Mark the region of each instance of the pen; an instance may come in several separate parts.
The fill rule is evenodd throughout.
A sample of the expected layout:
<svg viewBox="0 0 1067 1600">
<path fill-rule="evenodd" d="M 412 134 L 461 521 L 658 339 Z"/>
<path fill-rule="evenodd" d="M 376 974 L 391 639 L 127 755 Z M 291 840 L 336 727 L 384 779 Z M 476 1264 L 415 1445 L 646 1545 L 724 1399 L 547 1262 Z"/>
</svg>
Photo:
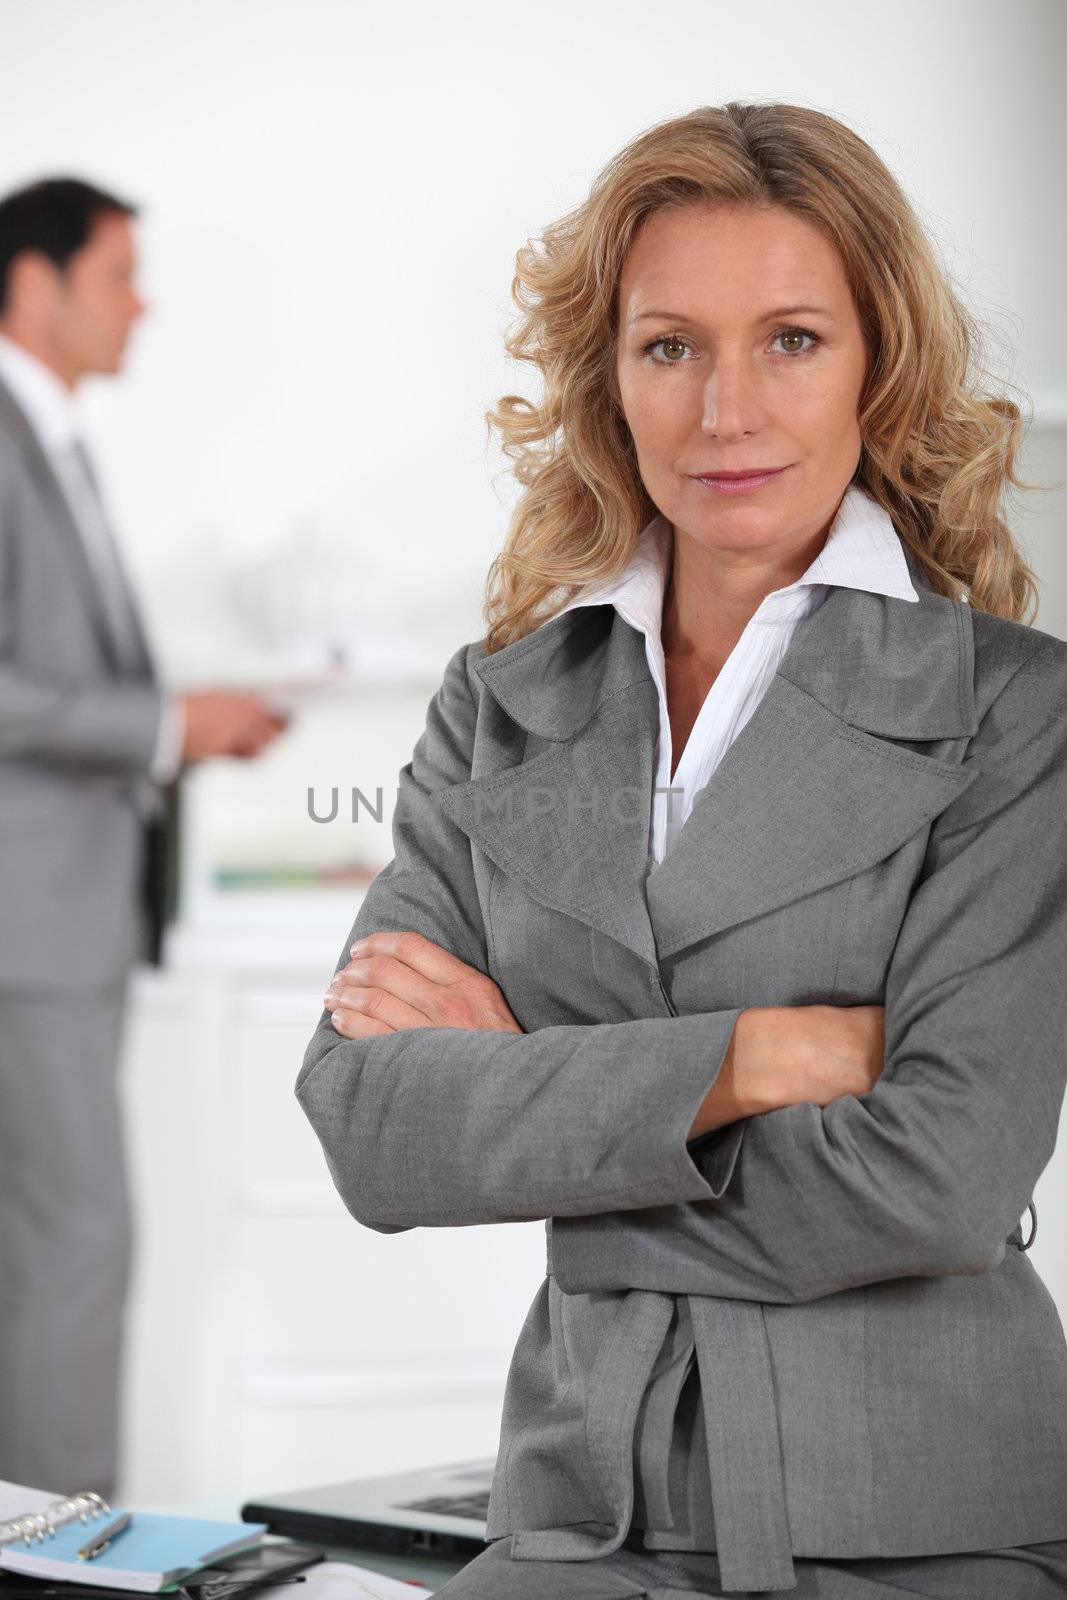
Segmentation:
<svg viewBox="0 0 1067 1600">
<path fill-rule="evenodd" d="M 102 1529 L 85 1545 L 76 1552 L 79 1560 L 90 1560 L 103 1553 L 109 1546 L 112 1540 L 128 1528 L 133 1520 L 132 1513 L 126 1512 Z"/>
</svg>

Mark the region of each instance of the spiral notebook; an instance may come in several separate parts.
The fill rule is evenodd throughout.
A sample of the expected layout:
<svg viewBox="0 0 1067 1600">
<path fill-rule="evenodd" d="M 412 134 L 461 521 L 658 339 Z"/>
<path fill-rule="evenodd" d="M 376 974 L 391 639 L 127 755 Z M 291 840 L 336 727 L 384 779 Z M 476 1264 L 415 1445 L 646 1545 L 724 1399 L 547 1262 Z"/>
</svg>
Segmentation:
<svg viewBox="0 0 1067 1600">
<path fill-rule="evenodd" d="M 0 1481 L 0 1568 L 35 1577 L 86 1585 L 154 1593 L 181 1581 L 200 1568 L 259 1541 L 266 1530 L 266 1523 L 229 1522 L 136 1512 L 130 1525 L 104 1553 L 87 1561 L 77 1554 L 106 1525 L 124 1514 L 122 1507 L 111 1507 L 100 1496 L 88 1491 L 65 1497 Z"/>
</svg>

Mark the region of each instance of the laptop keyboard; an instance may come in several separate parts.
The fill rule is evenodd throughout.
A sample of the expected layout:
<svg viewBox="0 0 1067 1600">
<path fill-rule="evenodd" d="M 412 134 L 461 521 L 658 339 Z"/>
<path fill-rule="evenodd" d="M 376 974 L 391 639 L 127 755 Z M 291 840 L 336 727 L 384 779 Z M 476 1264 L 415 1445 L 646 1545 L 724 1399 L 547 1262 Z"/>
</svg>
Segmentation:
<svg viewBox="0 0 1067 1600">
<path fill-rule="evenodd" d="M 411 1502 L 398 1503 L 396 1509 L 430 1512 L 442 1515 L 469 1518 L 484 1522 L 488 1520 L 489 1490 L 474 1494 L 433 1496 Z"/>
</svg>

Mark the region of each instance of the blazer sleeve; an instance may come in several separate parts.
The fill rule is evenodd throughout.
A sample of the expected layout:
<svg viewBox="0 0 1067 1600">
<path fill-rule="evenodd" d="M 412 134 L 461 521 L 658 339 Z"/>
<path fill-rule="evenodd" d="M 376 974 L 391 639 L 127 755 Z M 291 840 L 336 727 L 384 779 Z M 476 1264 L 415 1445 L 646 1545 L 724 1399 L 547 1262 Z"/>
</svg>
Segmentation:
<svg viewBox="0 0 1067 1600">
<path fill-rule="evenodd" d="M 0 656 L 0 759 L 15 758 L 62 768 L 96 768 L 148 773 L 152 762 L 161 716 L 161 690 L 145 684 L 70 685 L 35 678 L 15 669 Z"/>
<path fill-rule="evenodd" d="M 305 1053 L 295 1092 L 322 1145 L 334 1183 L 351 1215 L 367 1226 L 386 1233 L 417 1226 L 483 1224 L 666 1205 L 713 1196 L 728 1178 L 737 1145 L 724 1140 L 701 1171 L 685 1143 L 692 1120 L 721 1067 L 740 1008 L 679 1017 L 546 1027 L 527 1034 L 427 1026 L 354 1041 L 338 1036 L 325 1009 Z M 476 712 L 464 646 L 451 658 L 412 757 L 400 773 L 393 825 L 394 858 L 370 884 L 335 970 L 348 963 L 350 942 L 375 930 L 417 931 L 484 973 L 487 969 L 486 938 L 473 871 L 471 842 L 435 801 L 440 790 L 470 777 Z"/>
<path fill-rule="evenodd" d="M 886 974 L 886 1066 L 873 1090 L 820 1105 L 798 1104 L 748 1118 L 729 1186 L 712 1205 L 700 1202 L 555 1222 L 551 1257 L 560 1287 L 569 1292 L 638 1288 L 790 1303 L 810 1300 L 848 1288 L 900 1276 L 982 1272 L 996 1267 L 1054 1149 L 1067 1072 L 1067 646 L 1045 634 L 989 708 L 967 754 L 979 775 L 937 820 Z"/>
<path fill-rule="evenodd" d="M 7 515 L 0 513 L 0 759 L 12 758 L 61 767 L 91 767 L 147 772 L 155 749 L 162 708 L 162 692 L 156 685 L 124 682 L 83 684 L 57 681 L 26 672 L 14 659 L 12 606 L 15 589 L 14 545 Z"/>
</svg>

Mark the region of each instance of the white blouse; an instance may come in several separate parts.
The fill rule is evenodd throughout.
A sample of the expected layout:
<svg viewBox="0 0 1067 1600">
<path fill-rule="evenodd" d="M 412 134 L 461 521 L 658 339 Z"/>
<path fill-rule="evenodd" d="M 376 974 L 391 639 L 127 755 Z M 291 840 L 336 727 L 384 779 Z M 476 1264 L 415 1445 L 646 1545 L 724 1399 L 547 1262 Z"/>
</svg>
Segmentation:
<svg viewBox="0 0 1067 1600">
<path fill-rule="evenodd" d="M 658 514 L 643 528 L 633 557 L 618 578 L 588 586 L 557 614 L 585 605 L 612 603 L 623 618 L 644 635 L 647 659 L 659 696 L 659 726 L 650 835 L 650 856 L 658 865 L 670 850 L 705 784 L 766 693 L 798 625 L 826 599 L 830 586 L 845 586 L 918 602 L 901 542 L 888 513 L 859 485 L 848 487 L 821 550 L 798 580 L 764 596 L 712 685 L 698 715 L 671 783 L 672 741 L 666 694 L 664 656 L 660 633 L 665 587 L 670 565 L 672 529 L 668 519 Z"/>
</svg>

